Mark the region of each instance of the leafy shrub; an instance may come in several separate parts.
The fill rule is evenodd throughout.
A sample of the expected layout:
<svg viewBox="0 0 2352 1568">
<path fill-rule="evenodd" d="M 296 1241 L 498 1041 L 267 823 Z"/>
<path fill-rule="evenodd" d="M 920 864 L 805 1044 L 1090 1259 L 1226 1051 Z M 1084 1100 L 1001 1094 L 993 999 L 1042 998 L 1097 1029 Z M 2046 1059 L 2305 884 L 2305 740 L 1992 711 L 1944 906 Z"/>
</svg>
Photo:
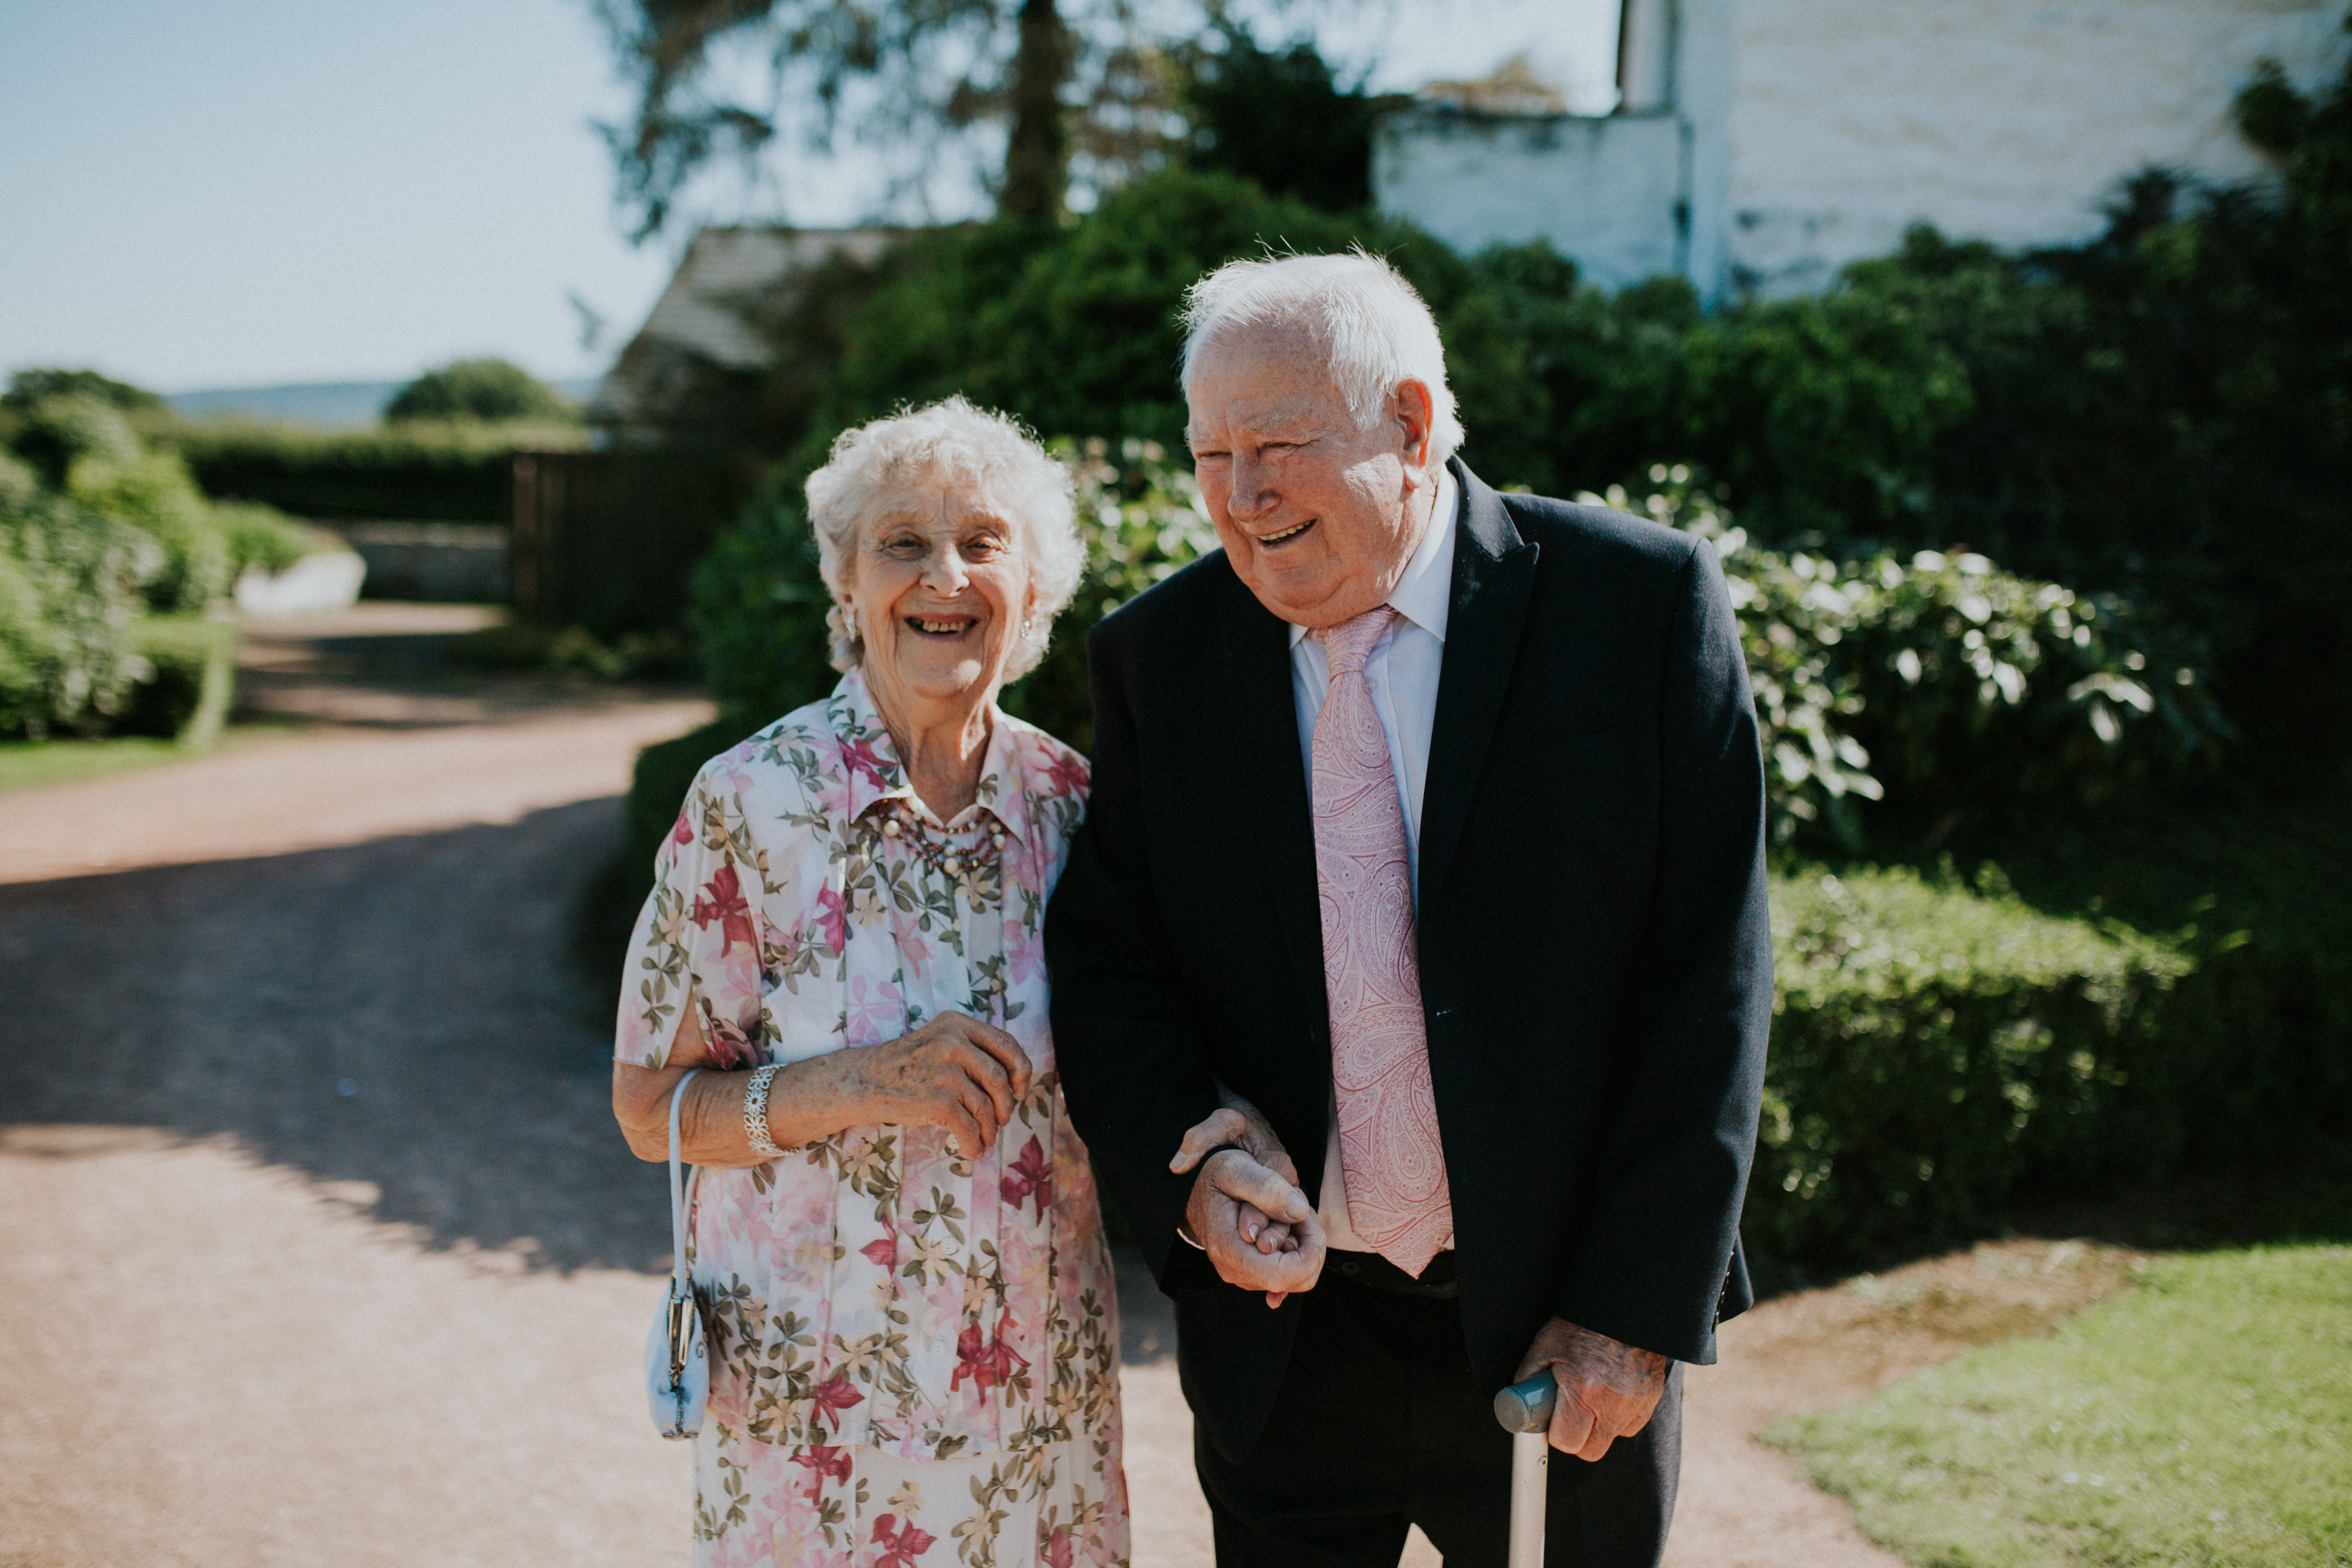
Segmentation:
<svg viewBox="0 0 2352 1568">
<path fill-rule="evenodd" d="M 577 409 L 549 386 L 509 361 L 495 357 L 459 360 L 423 374 L 402 389 L 383 409 L 386 423 L 467 420 L 493 423 L 521 421 L 559 422 L 577 416 Z"/>
<path fill-rule="evenodd" d="M 1768 1255 L 1840 1261 L 1983 1233 L 2022 1190 L 2156 1173 L 2180 1158 L 2178 1121 L 2192 1111 L 2160 1096 L 2177 1076 L 2166 1058 L 2225 1053 L 2226 1042 L 2168 1030 L 2167 1005 L 2194 961 L 2170 946 L 2120 926 L 2038 914 L 1989 874 L 1975 890 L 1899 868 L 1777 877 L 1773 889 L 1776 1004 L 1763 1125 L 1744 1227 Z"/>
<path fill-rule="evenodd" d="M 305 529 L 272 508 L 252 503 L 231 503 L 214 507 L 214 517 L 224 534 L 229 557 L 231 582 L 249 568 L 274 574 L 289 569 L 304 557 L 325 549 L 346 547 Z"/>
<path fill-rule="evenodd" d="M 131 645 L 128 628 L 142 608 L 141 586 L 161 567 L 162 551 L 147 535 L 49 493 L 18 487 L 0 498 L 0 734 L 41 739 L 53 732 L 89 733 L 103 729 L 121 710 L 134 685 L 150 668 Z"/>
<path fill-rule="evenodd" d="M 162 415 L 165 410 L 164 401 L 152 392 L 85 368 L 28 367 L 11 374 L 7 392 L 0 396 L 0 408 L 22 410 L 47 400 L 61 397 L 93 400 L 129 415 Z"/>
<path fill-rule="evenodd" d="M 176 454 L 135 448 L 128 454 L 89 454 L 76 458 L 67 476 L 66 493 L 91 510 L 137 528 L 163 547 L 163 564 L 145 587 L 148 603 L 159 612 L 195 612 L 226 594 L 234 581 L 234 563 L 229 535 Z"/>
<path fill-rule="evenodd" d="M 1708 537 L 1718 550 L 1739 620 L 1762 731 L 1775 842 L 1822 840 L 1817 826 L 1848 851 L 1863 847 L 1867 816 L 1883 839 L 1895 828 L 1942 841 L 1965 823 L 2008 819 L 2037 805 L 2104 805 L 2149 778 L 2170 778 L 2211 766 L 2229 738 L 2195 639 L 2163 626 L 2122 595 L 2093 595 L 2007 574 L 1974 552 L 1920 552 L 1905 560 L 1890 551 L 1847 561 L 1759 548 L 1685 465 L 1654 466 L 1643 496 L 1618 487 L 1583 497 Z"/>
<path fill-rule="evenodd" d="M 234 701 L 237 635 L 236 623 L 198 615 L 148 616 L 131 624 L 131 642 L 149 668 L 134 688 L 114 729 L 121 732 L 173 738 L 193 748 L 209 745 L 217 736 Z"/>
</svg>

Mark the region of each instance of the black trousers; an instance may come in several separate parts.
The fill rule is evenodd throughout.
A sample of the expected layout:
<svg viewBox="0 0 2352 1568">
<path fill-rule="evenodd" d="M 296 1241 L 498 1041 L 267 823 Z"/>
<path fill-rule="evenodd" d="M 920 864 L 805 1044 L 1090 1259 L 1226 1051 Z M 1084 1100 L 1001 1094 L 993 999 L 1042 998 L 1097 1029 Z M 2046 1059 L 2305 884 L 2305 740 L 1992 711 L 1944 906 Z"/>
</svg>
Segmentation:
<svg viewBox="0 0 2352 1568">
<path fill-rule="evenodd" d="M 1501 1568 L 1507 1558 L 1511 1440 L 1491 1415 L 1492 1389 L 1473 1385 L 1454 1300 L 1390 1293 L 1351 1282 L 1332 1268 L 1306 1296 L 1295 1346 L 1267 1426 L 1246 1460 L 1232 1464 L 1196 1435 L 1196 1469 L 1213 1512 L 1218 1568 L 1395 1568 L 1411 1524 L 1418 1524 L 1451 1568 Z M 1549 1467 L 1547 1568 L 1655 1568 L 1671 1521 L 1679 1471 L 1682 1373 L 1677 1363 L 1654 1418 L 1637 1437 L 1620 1440 L 1595 1464 L 1554 1451 Z"/>
</svg>

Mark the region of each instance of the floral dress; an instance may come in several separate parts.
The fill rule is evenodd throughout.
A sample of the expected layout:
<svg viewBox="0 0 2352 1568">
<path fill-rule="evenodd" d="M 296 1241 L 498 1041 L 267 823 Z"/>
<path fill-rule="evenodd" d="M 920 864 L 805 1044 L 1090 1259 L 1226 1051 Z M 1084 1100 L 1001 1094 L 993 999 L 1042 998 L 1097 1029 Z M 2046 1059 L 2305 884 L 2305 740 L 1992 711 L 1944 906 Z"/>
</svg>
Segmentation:
<svg viewBox="0 0 2352 1568">
<path fill-rule="evenodd" d="M 690 1230 L 691 1273 L 709 1313 L 713 1362 L 709 1412 L 696 1451 L 695 1563 L 854 1568 L 1125 1563 L 1129 1538 L 1120 1453 L 1117 1303 L 1087 1156 L 1068 1121 L 1054 1063 L 1040 926 L 1089 783 L 1084 760 L 1036 729 L 996 713 L 975 805 L 942 825 L 914 795 L 860 676 L 849 673 L 828 700 L 800 709 L 703 767 L 667 842 L 631 944 L 615 1049 L 620 1061 L 662 1066 L 689 994 L 719 1068 L 793 1061 L 890 1040 L 951 1009 L 1013 1034 L 1037 1068 L 1030 1091 L 990 1152 L 967 1160 L 935 1126 L 862 1125 L 751 1168 L 703 1170 Z"/>
</svg>

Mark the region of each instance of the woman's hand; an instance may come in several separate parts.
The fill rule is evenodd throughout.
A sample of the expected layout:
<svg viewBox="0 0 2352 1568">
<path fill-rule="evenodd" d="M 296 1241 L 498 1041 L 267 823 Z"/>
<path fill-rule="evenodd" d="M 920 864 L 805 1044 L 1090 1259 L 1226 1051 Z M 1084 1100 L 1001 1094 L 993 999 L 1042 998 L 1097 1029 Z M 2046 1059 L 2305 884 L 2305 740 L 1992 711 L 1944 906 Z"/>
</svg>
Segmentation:
<svg viewBox="0 0 2352 1568">
<path fill-rule="evenodd" d="M 971 1159 L 991 1147 L 1030 1089 L 1034 1068 L 1012 1035 L 950 1010 L 905 1037 L 877 1046 L 837 1052 L 822 1060 L 836 1062 L 847 1080 L 840 1088 L 857 1111 L 842 1124 L 884 1123 L 940 1126 L 950 1132 L 961 1155 Z"/>
<path fill-rule="evenodd" d="M 906 1037 L 874 1047 L 838 1050 L 784 1067 L 773 1079 L 767 1106 L 771 1136 L 785 1151 L 804 1147 L 853 1126 L 884 1122 L 945 1127 L 967 1159 L 991 1147 L 1031 1087 L 1034 1068 L 1010 1034 L 950 1011 Z M 667 1159 L 668 1100 L 685 1068 L 709 1066 L 714 1059 L 689 994 L 667 1066 L 656 1068 L 614 1063 L 614 1109 L 633 1152 L 649 1162 Z M 738 1168 L 762 1162 L 751 1149 L 742 1122 L 748 1071 L 707 1071 L 688 1086 L 681 1122 L 681 1158 L 695 1164 Z"/>
</svg>

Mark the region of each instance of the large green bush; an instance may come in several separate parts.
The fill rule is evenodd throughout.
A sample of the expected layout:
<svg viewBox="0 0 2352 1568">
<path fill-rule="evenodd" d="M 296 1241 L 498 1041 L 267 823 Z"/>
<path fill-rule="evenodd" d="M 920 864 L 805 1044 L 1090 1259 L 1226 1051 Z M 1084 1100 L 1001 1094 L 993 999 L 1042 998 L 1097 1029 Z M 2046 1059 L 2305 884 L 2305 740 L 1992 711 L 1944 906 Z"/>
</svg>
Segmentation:
<svg viewBox="0 0 2352 1568">
<path fill-rule="evenodd" d="M 1848 559 L 1759 548 L 1684 465 L 1654 466 L 1641 494 L 1619 486 L 1582 497 L 1708 537 L 1720 555 L 1740 626 L 1761 728 L 1774 841 L 1859 850 L 1868 840 L 1941 843 L 1966 826 L 2011 825 L 2032 810 L 2108 804 L 2151 779 L 2168 781 L 2213 768 L 2231 736 L 2210 688 L 2201 640 L 2168 626 L 2121 595 L 2090 595 L 2005 573 L 1979 554 L 1885 552 Z"/>
<path fill-rule="evenodd" d="M 383 419 L 395 425 L 424 421 L 471 420 L 490 423 L 523 421 L 560 423 L 577 418 L 578 408 L 517 364 L 499 358 L 462 359 L 426 372 L 404 386 L 383 409 Z"/>
<path fill-rule="evenodd" d="M 45 490 L 9 480 L 7 459 L 0 457 L 0 736 L 42 738 L 53 732 L 91 733 L 107 728 L 122 710 L 136 684 L 150 669 L 133 645 L 131 627 L 142 608 L 142 586 L 162 565 L 162 551 L 148 536 Z"/>
</svg>

